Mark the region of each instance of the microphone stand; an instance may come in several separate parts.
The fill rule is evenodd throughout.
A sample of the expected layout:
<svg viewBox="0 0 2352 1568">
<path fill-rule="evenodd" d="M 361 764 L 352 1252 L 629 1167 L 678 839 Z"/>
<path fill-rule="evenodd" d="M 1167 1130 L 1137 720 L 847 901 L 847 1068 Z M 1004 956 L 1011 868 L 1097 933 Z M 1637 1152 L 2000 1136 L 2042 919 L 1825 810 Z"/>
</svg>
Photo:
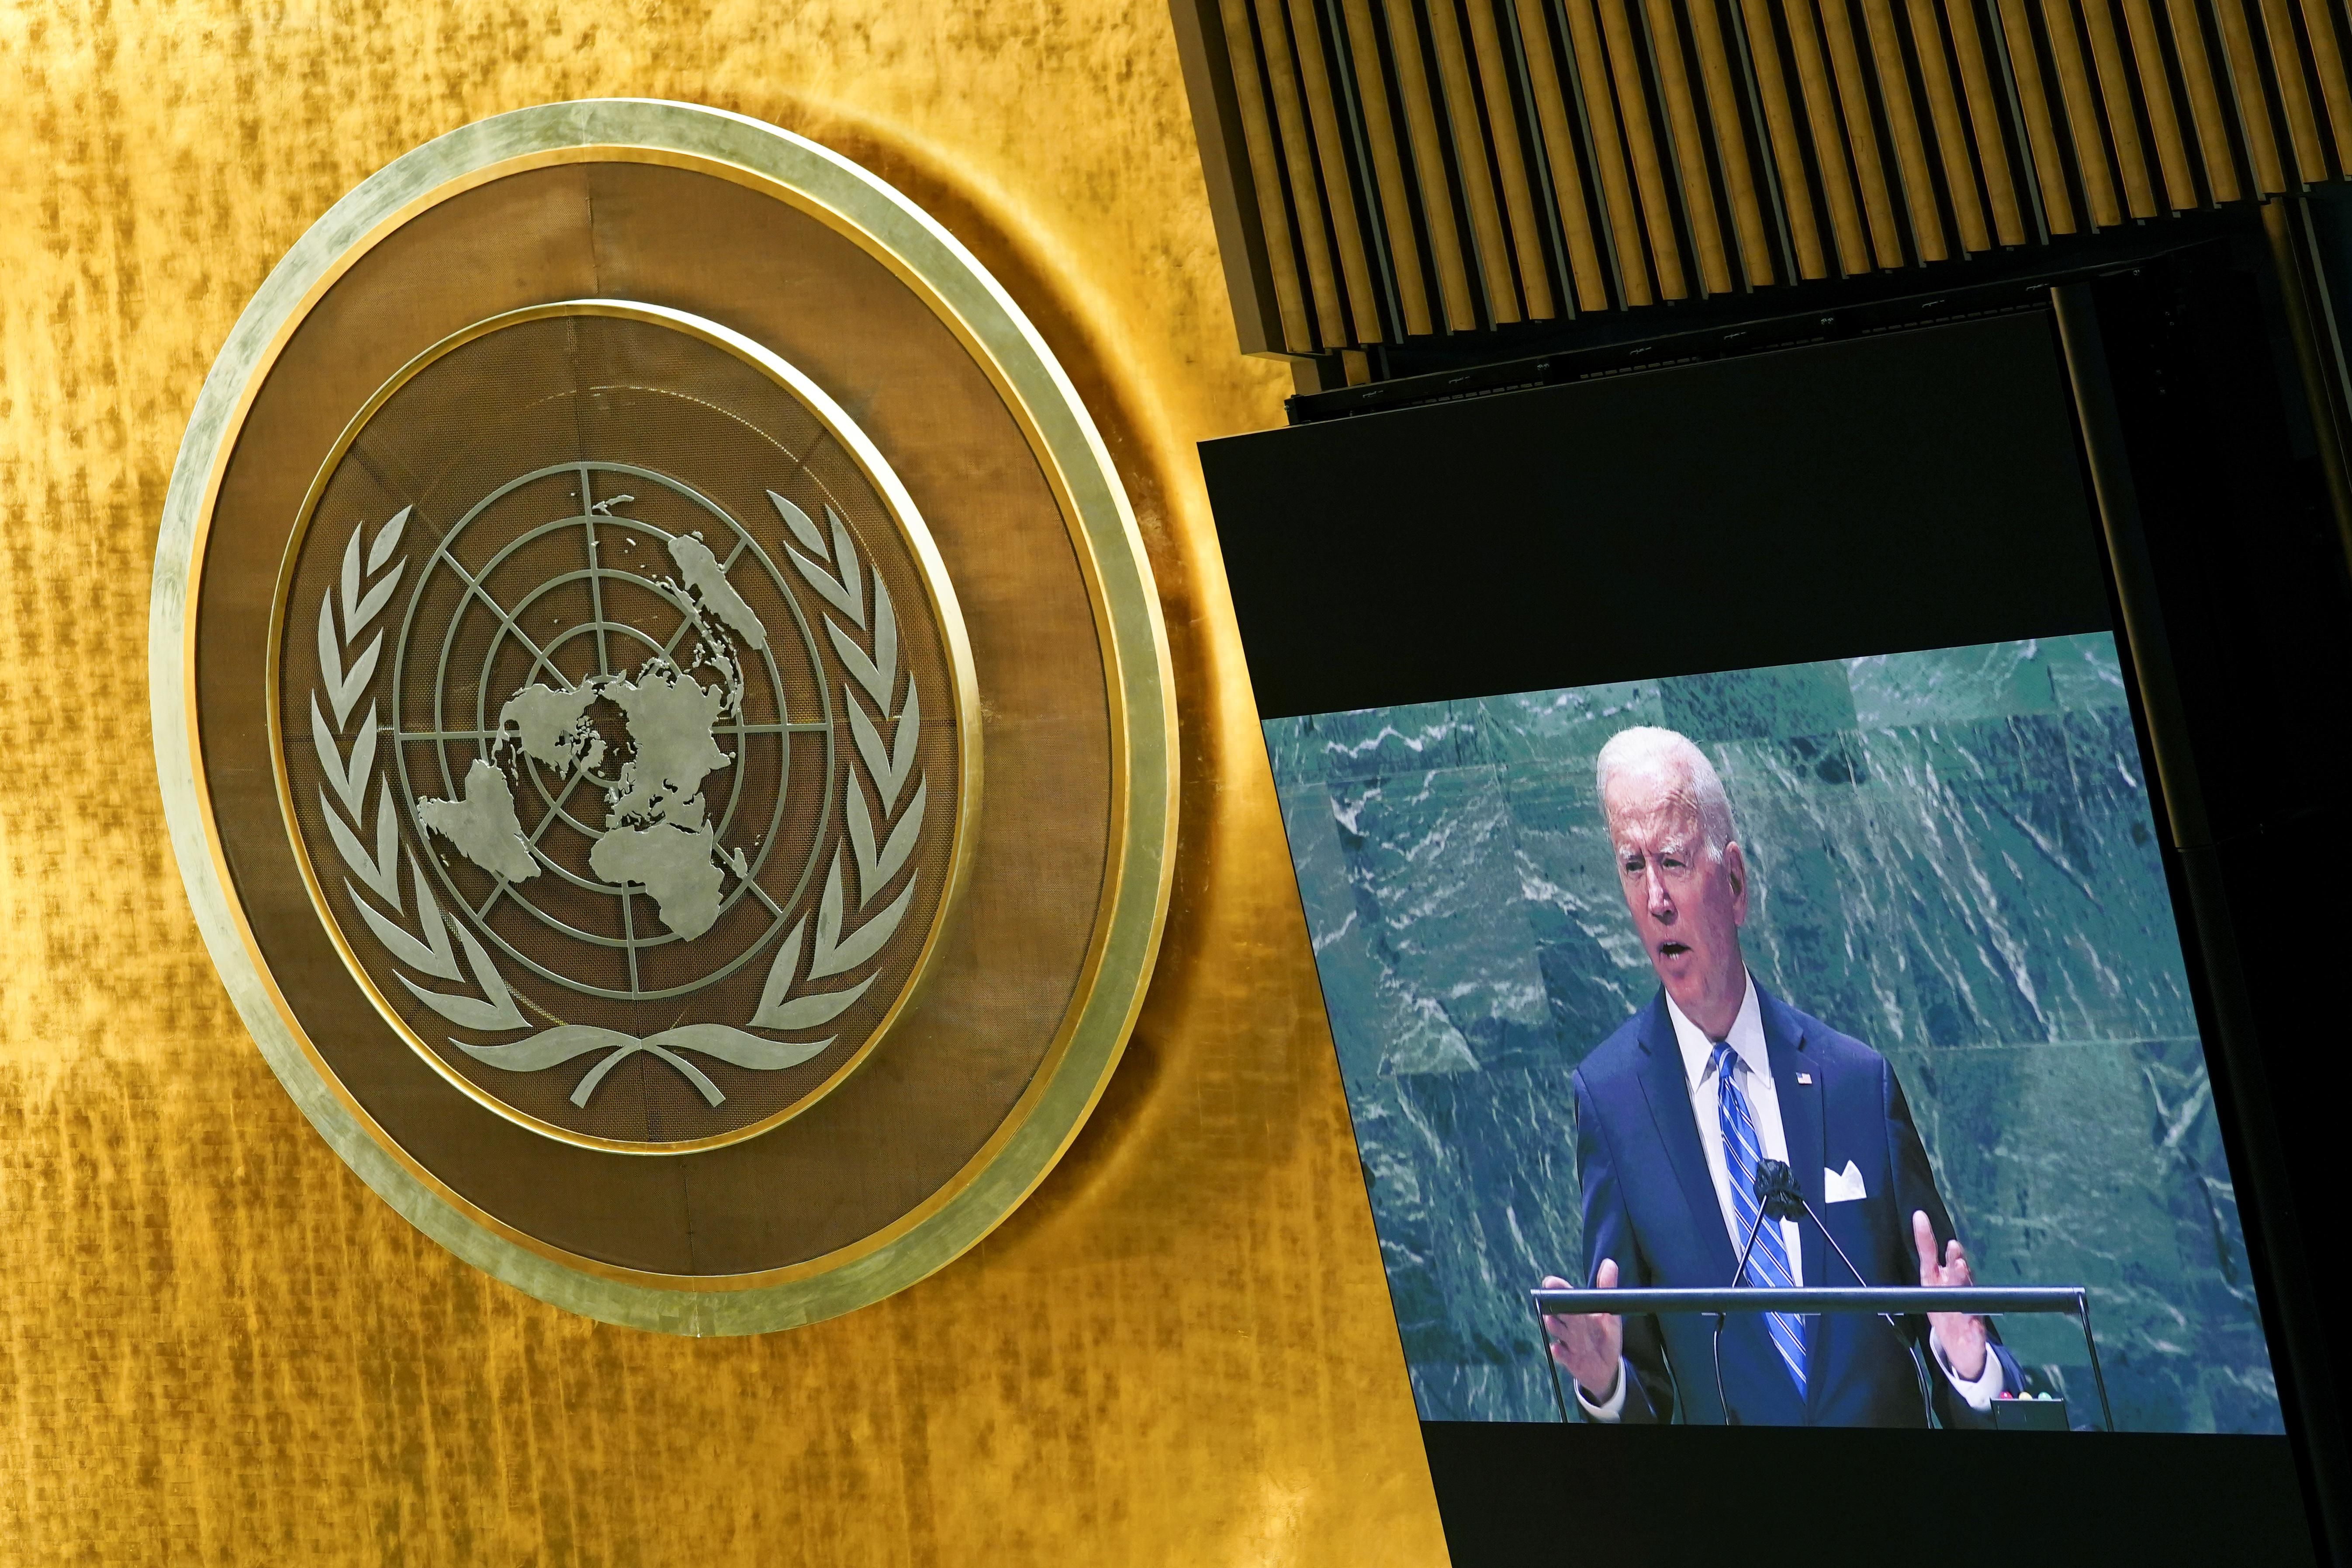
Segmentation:
<svg viewBox="0 0 2352 1568">
<path fill-rule="evenodd" d="M 1766 1212 L 1777 1218 L 1796 1218 L 1799 1214 L 1811 1220 L 1858 1285 L 1867 1289 L 1871 1282 L 1859 1273 L 1839 1242 L 1804 1196 L 1786 1163 L 1768 1159 L 1760 1163 L 1754 1182 L 1759 1204 L 1759 1221 Z M 1936 1426 L 1931 1383 L 1918 1348 L 1910 1336 L 1904 1334 L 1890 1313 L 1873 1314 L 1889 1328 L 1912 1362 L 1922 1401 L 1924 1424 L 1932 1430 Z"/>
<path fill-rule="evenodd" d="M 1723 1384 L 1720 1354 L 1720 1342 L 1727 1318 L 1725 1312 L 1709 1313 L 1713 1321 L 1711 1351 L 1716 1388 L 1726 1426 L 1740 1424 L 1728 1405 Z M 1759 1209 L 1738 1258 L 1731 1288 L 1738 1289 L 1743 1285 L 1745 1270 L 1770 1206 L 1761 1202 L 1764 1186 L 1763 1172 L 1759 1169 L 1756 1181 L 1759 1200 Z"/>
</svg>

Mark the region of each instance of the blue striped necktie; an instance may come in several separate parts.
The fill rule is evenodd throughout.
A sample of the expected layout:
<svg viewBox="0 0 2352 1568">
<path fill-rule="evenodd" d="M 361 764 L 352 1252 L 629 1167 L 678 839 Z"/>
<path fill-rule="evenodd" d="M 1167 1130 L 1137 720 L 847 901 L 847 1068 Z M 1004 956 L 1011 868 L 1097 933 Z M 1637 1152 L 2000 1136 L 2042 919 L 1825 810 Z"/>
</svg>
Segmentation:
<svg viewBox="0 0 2352 1568">
<path fill-rule="evenodd" d="M 1780 1222 L 1769 1219 L 1758 1231 L 1759 1202 L 1755 1193 L 1755 1176 L 1764 1154 L 1747 1100 L 1733 1074 L 1739 1058 L 1726 1042 L 1717 1042 L 1708 1066 L 1717 1079 L 1720 1131 L 1732 1205 L 1743 1245 L 1752 1229 L 1757 1236 L 1743 1280 L 1771 1288 L 1794 1287 Z M 1767 1312 L 1765 1316 L 1770 1338 L 1801 1396 L 1806 1389 L 1806 1355 L 1801 1318 L 1794 1313 Z"/>
</svg>

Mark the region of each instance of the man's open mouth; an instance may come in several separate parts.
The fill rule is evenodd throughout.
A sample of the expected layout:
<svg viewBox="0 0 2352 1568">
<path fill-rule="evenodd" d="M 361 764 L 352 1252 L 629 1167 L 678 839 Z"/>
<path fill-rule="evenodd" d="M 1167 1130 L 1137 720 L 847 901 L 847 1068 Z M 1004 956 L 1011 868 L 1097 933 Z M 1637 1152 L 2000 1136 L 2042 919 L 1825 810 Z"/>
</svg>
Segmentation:
<svg viewBox="0 0 2352 1568">
<path fill-rule="evenodd" d="M 1658 952 L 1661 958 L 1674 958 L 1688 952 L 1690 950 L 1686 944 L 1670 941 L 1660 945 Z"/>
</svg>

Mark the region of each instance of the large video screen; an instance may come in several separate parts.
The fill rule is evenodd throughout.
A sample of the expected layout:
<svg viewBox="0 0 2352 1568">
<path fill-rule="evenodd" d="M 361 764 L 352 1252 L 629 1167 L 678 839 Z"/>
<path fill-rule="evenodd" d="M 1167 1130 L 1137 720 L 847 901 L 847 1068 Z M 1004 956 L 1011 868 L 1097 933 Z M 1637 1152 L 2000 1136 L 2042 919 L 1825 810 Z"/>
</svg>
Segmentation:
<svg viewBox="0 0 2352 1568">
<path fill-rule="evenodd" d="M 1628 1426 L 2229 1434 L 2273 1485 L 2285 1475 L 2283 1410 L 2233 1175 L 2189 925 L 2079 437 L 2063 348 L 2048 311 L 2029 307 L 1978 319 L 1241 437 L 1202 447 L 1268 756 L 1404 1355 L 1444 1496 L 1472 1497 L 1485 1432 L 1596 1482 L 1613 1455 L 1650 1453 Z M 1856 1285 L 2080 1289 L 2093 1335 L 2067 1314 L 1608 1311 L 1608 1290 Z M 1592 1310 L 1537 1314 L 1537 1289 L 1573 1287 Z"/>
<path fill-rule="evenodd" d="M 2086 1287 L 2113 1425 L 2139 1432 L 2279 1433 L 2283 1425 L 2116 640 L 2098 631 L 1267 719 L 1263 726 L 1413 1391 L 1425 1421 L 1538 1421 L 1862 1426 L 2105 1425 L 2081 1328 L 2068 1316 L 1735 1315 L 1553 1319 L 1552 1361 L 1528 1304 L 1537 1284 L 1696 1286 L 1744 1285 L 2060 1285 Z M 1780 1161 L 1808 1202 L 1793 1217 L 1759 1216 L 1755 1174 Z"/>
</svg>

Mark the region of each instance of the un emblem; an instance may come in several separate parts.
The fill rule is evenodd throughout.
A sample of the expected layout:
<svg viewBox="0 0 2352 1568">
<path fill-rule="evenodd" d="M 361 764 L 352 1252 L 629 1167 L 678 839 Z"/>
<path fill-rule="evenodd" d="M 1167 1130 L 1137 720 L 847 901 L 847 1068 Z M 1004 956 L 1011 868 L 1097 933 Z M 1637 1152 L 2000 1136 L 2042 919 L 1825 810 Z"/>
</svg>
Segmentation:
<svg viewBox="0 0 2352 1568">
<path fill-rule="evenodd" d="M 824 1092 L 887 1032 L 955 889 L 955 847 L 980 767 L 975 694 L 954 595 L 916 508 L 871 442 L 805 375 L 737 334 L 685 314 L 614 301 L 567 301 L 471 326 L 403 370 L 353 426 L 324 474 L 285 575 L 278 752 L 312 890 L 358 971 L 431 1064 L 467 1093 L 551 1136 L 653 1152 L 690 1152 L 763 1131 Z M 389 474 L 414 474 L 415 494 L 386 518 L 363 515 Z M 582 362 L 634 374 L 577 377 Z"/>
<path fill-rule="evenodd" d="M 746 118 L 686 105 L 620 100 L 539 106 L 459 129 L 396 160 L 318 219 L 240 317 L 192 411 L 159 531 L 151 648 L 156 756 L 184 884 L 223 982 L 271 1070 L 320 1139 L 404 1219 L 517 1289 L 611 1322 L 692 1334 L 766 1331 L 847 1311 L 914 1283 L 971 1247 L 1049 1176 L 1117 1068 L 1154 963 L 1173 869 L 1176 762 L 1173 682 L 1148 557 L 1108 447 L 1044 339 L 968 251 L 905 196 L 828 150 Z"/>
</svg>

